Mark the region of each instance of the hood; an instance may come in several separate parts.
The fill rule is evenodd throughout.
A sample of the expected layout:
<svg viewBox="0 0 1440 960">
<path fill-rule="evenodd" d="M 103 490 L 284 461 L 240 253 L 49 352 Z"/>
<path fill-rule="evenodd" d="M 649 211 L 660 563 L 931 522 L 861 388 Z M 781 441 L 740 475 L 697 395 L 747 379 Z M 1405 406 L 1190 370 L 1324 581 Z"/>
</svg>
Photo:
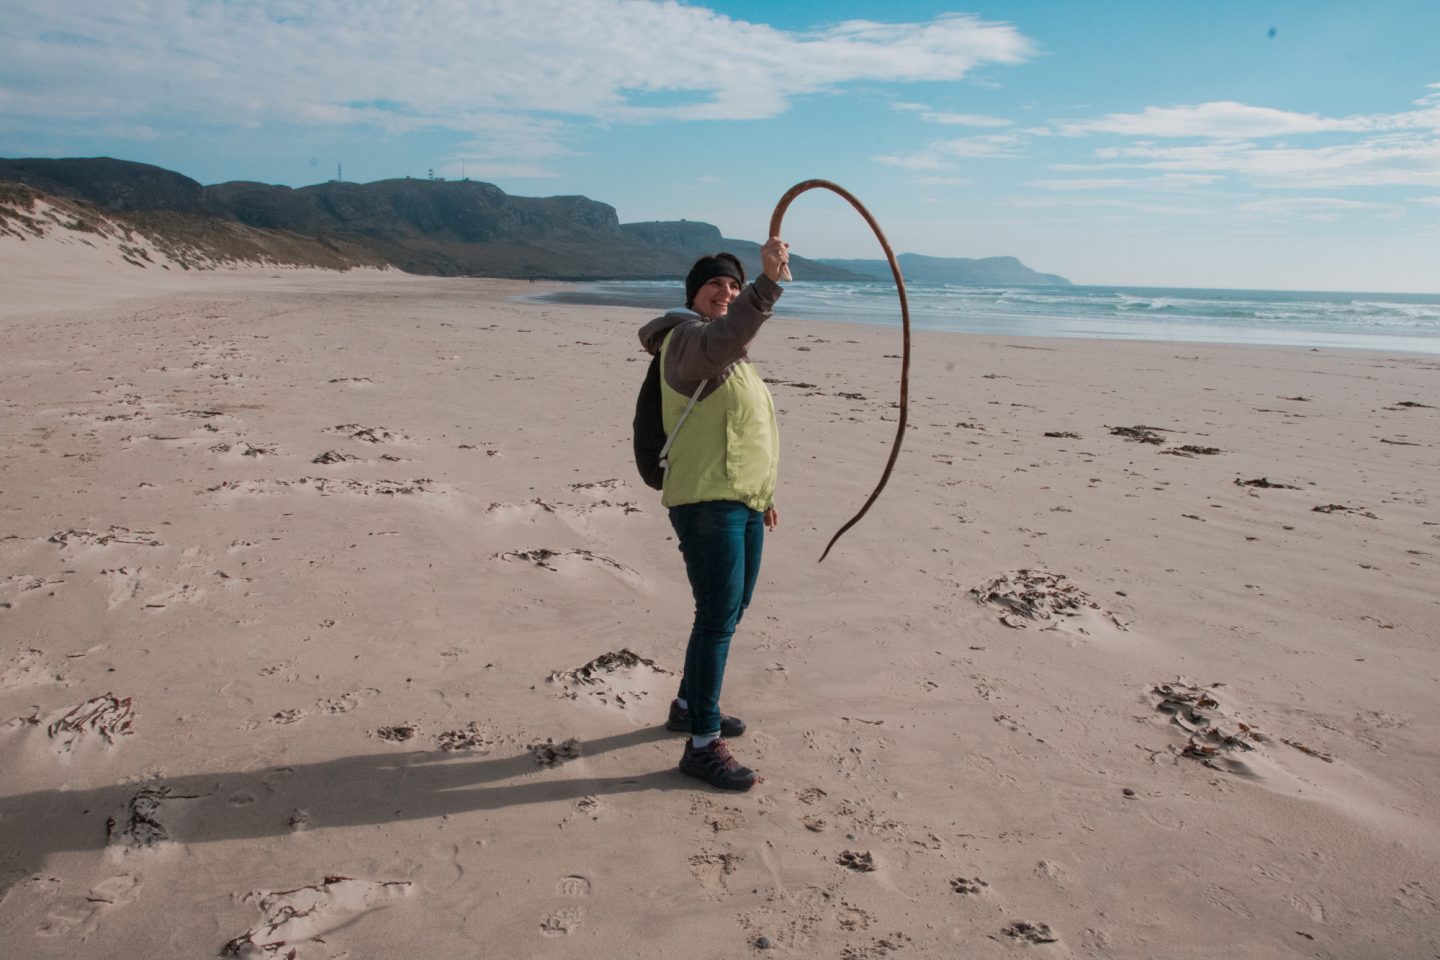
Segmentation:
<svg viewBox="0 0 1440 960">
<path fill-rule="evenodd" d="M 659 353 L 665 335 L 676 326 L 689 320 L 704 319 L 700 314 L 686 308 L 681 307 L 672 309 L 665 314 L 646 323 L 639 331 L 639 339 L 642 346 L 648 353 L 655 355 Z"/>
</svg>

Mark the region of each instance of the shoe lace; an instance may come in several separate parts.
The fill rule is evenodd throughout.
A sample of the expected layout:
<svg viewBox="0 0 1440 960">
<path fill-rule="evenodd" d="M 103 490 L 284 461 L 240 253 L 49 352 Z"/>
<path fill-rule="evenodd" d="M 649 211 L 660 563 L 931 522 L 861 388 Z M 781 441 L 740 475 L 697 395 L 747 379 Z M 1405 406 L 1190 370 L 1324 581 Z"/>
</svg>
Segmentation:
<svg viewBox="0 0 1440 960">
<path fill-rule="evenodd" d="M 724 770 L 729 770 L 738 765 L 724 740 L 716 739 L 710 746 L 707 752 L 709 755 L 706 759 L 707 764 L 719 767 Z"/>
</svg>

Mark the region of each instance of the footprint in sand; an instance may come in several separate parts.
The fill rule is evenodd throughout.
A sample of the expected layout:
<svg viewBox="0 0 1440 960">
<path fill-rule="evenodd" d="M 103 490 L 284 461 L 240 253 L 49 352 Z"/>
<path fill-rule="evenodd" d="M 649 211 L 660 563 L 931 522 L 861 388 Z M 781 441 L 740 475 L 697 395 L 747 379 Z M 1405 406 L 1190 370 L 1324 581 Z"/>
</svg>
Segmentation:
<svg viewBox="0 0 1440 960">
<path fill-rule="evenodd" d="M 874 872 L 877 868 L 872 854 L 868 851 L 862 852 L 844 850 L 836 859 L 839 864 L 855 872 Z"/>
<path fill-rule="evenodd" d="M 449 888 L 458 882 L 464 874 L 464 869 L 459 860 L 460 848 L 455 844 L 443 841 L 432 844 L 427 851 L 432 863 L 425 868 L 422 883 L 423 890 L 433 893 Z"/>
<path fill-rule="evenodd" d="M 135 899 L 138 894 L 141 883 L 139 879 L 127 874 L 119 874 L 96 885 L 90 892 L 89 897 L 93 901 L 105 904 L 114 904 L 126 902 Z"/>
<path fill-rule="evenodd" d="M 347 692 L 337 697 L 324 699 L 317 701 L 317 705 L 324 712 L 328 714 L 342 714 L 351 712 L 361 705 L 362 700 L 378 695 L 380 691 L 375 688 L 368 687 L 361 689 Z"/>
<path fill-rule="evenodd" d="M 295 776 L 295 770 L 291 767 L 281 767 L 270 771 L 261 777 L 261 782 L 270 793 L 279 793 L 284 786 Z"/>
<path fill-rule="evenodd" d="M 202 600 L 207 592 L 205 588 L 175 581 L 161 579 L 157 581 L 158 591 L 143 599 L 142 608 L 150 610 L 156 610 L 183 603 L 196 603 Z"/>
<path fill-rule="evenodd" d="M 112 610 L 121 605 L 136 598 L 140 588 L 141 576 L 139 567 L 122 567 L 117 568 L 101 569 L 100 574 L 109 578 L 111 590 L 108 599 L 108 609 Z"/>
<path fill-rule="evenodd" d="M 836 910 L 836 921 L 842 930 L 852 932 L 869 928 L 874 921 L 874 915 L 864 909 L 842 900 L 840 907 Z"/>
<path fill-rule="evenodd" d="M 952 891 L 956 893 L 969 896 L 982 895 L 988 892 L 989 886 L 988 882 L 978 877 L 970 878 L 958 877 L 950 881 Z"/>
<path fill-rule="evenodd" d="M 1047 944 L 1059 942 L 1059 937 L 1054 934 L 1048 924 L 1042 923 L 1033 923 L 1022 920 L 1011 923 L 1001 931 L 1009 938 L 1030 944 Z"/>
<path fill-rule="evenodd" d="M 764 906 L 743 916 L 740 921 L 754 937 L 758 947 L 761 937 L 786 951 L 800 952 L 806 949 L 822 926 L 830 910 L 830 905 L 834 898 L 832 891 L 812 886 L 784 895 L 778 910 L 770 906 Z"/>
<path fill-rule="evenodd" d="M 104 914 L 119 906 L 130 903 L 138 897 L 141 881 L 130 874 L 119 874 L 95 885 L 84 898 L 74 897 L 60 899 L 49 908 L 45 919 L 36 930 L 38 937 L 47 938 L 75 935 L 85 940 L 95 932 Z"/>
<path fill-rule="evenodd" d="M 65 675 L 58 669 L 50 666 L 46 661 L 44 652 L 37 649 L 27 649 L 9 659 L 0 671 L 0 691 L 14 688 L 66 683 Z"/>
<path fill-rule="evenodd" d="M 389 901 L 408 895 L 411 884 L 407 881 L 371 881 L 339 876 L 328 876 L 320 883 L 278 892 L 254 892 L 243 898 L 258 905 L 263 915 L 260 923 L 226 943 L 222 955 L 243 957 L 276 955 L 287 945 L 327 939 L 328 935 L 349 925 L 357 916 L 384 907 Z M 293 950 L 285 956 L 299 956 Z M 337 947 L 331 942 L 329 946 L 332 951 Z"/>
<path fill-rule="evenodd" d="M 556 884 L 557 894 L 568 897 L 582 897 L 589 896 L 592 888 L 589 880 L 584 876 L 576 874 L 563 877 Z"/>
<path fill-rule="evenodd" d="M 1296 894 L 1292 894 L 1286 897 L 1286 901 L 1297 911 L 1305 915 L 1313 922 L 1319 924 L 1324 924 L 1327 920 L 1328 913 L 1321 901 L 1315 898 Z"/>
<path fill-rule="evenodd" d="M 415 738 L 419 733 L 419 727 L 413 723 L 402 723 L 393 725 L 383 726 L 374 730 L 372 735 L 381 740 L 394 743 L 405 743 Z"/>
<path fill-rule="evenodd" d="M 443 751 L 467 750 L 487 755 L 500 739 L 498 732 L 488 724 L 483 725 L 477 721 L 472 721 L 466 727 L 455 730 L 445 731 L 436 736 L 436 748 Z"/>
<path fill-rule="evenodd" d="M 0 610 L 14 609 L 17 604 L 33 597 L 54 596 L 56 592 L 52 588 L 64 584 L 64 580 L 28 574 L 19 574 L 6 577 L 0 584 L 0 597 L 7 597 L 0 601 Z"/>
<path fill-rule="evenodd" d="M 712 899 L 723 899 L 730 894 L 726 877 L 734 873 L 742 858 L 740 854 L 726 852 L 722 853 L 703 853 L 694 855 L 689 858 L 690 870 L 705 891 L 710 894 Z"/>
<path fill-rule="evenodd" d="M 254 703 L 253 697 L 254 689 L 248 682 L 237 679 L 230 679 L 221 687 L 220 692 L 222 696 L 233 700 L 242 705 L 248 706 Z M 279 671 L 283 665 L 277 665 L 272 673 L 267 673 L 264 667 L 260 672 L 260 676 L 270 676 Z"/>
<path fill-rule="evenodd" d="M 584 913 L 579 907 L 564 907 L 548 914 L 541 919 L 540 924 L 541 935 L 548 938 L 555 938 L 567 936 L 584 922 Z"/>
</svg>

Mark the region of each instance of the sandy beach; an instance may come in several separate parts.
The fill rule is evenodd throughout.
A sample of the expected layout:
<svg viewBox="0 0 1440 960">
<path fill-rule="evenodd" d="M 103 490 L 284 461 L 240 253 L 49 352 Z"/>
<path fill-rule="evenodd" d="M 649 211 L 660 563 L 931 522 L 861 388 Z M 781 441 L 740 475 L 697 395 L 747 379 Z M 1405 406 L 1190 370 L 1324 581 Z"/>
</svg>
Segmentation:
<svg viewBox="0 0 1440 960">
<path fill-rule="evenodd" d="M 0 957 L 673 957 L 1416 958 L 1440 955 L 1440 357 L 1353 351 L 916 334 L 905 447 L 886 493 L 820 566 L 815 558 L 877 480 L 896 427 L 899 330 L 786 320 L 783 301 L 751 352 L 776 399 L 782 435 L 778 531 L 769 538 L 759 590 L 733 645 L 723 703 L 751 726 L 733 748 L 764 780 L 746 795 L 717 793 L 675 771 L 683 741 L 661 727 L 689 630 L 690 595 L 668 520 L 630 462 L 630 415 L 644 367 L 635 334 L 647 311 L 514 302 L 540 284 L 256 268 L 183 275 L 5 237 L 0 254 L 0 770 Z"/>
</svg>

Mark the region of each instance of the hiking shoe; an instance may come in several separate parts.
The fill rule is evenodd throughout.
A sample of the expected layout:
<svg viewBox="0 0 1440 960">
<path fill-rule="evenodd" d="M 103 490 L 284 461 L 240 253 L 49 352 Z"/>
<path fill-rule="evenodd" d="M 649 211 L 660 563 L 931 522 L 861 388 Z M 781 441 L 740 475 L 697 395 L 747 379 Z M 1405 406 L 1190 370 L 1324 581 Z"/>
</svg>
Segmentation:
<svg viewBox="0 0 1440 960">
<path fill-rule="evenodd" d="M 706 747 L 695 749 L 688 740 L 679 766 L 682 773 L 705 780 L 713 786 L 726 790 L 748 791 L 758 779 L 754 771 L 739 764 L 730 753 L 727 745 L 723 739 L 716 739 Z"/>
<path fill-rule="evenodd" d="M 665 725 L 666 729 L 675 732 L 691 733 L 690 716 L 688 709 L 679 705 L 678 699 L 672 699 L 668 718 Z M 739 737 L 746 732 L 746 723 L 738 717 L 728 716 L 721 713 L 719 734 L 723 737 L 728 738 Z"/>
</svg>

